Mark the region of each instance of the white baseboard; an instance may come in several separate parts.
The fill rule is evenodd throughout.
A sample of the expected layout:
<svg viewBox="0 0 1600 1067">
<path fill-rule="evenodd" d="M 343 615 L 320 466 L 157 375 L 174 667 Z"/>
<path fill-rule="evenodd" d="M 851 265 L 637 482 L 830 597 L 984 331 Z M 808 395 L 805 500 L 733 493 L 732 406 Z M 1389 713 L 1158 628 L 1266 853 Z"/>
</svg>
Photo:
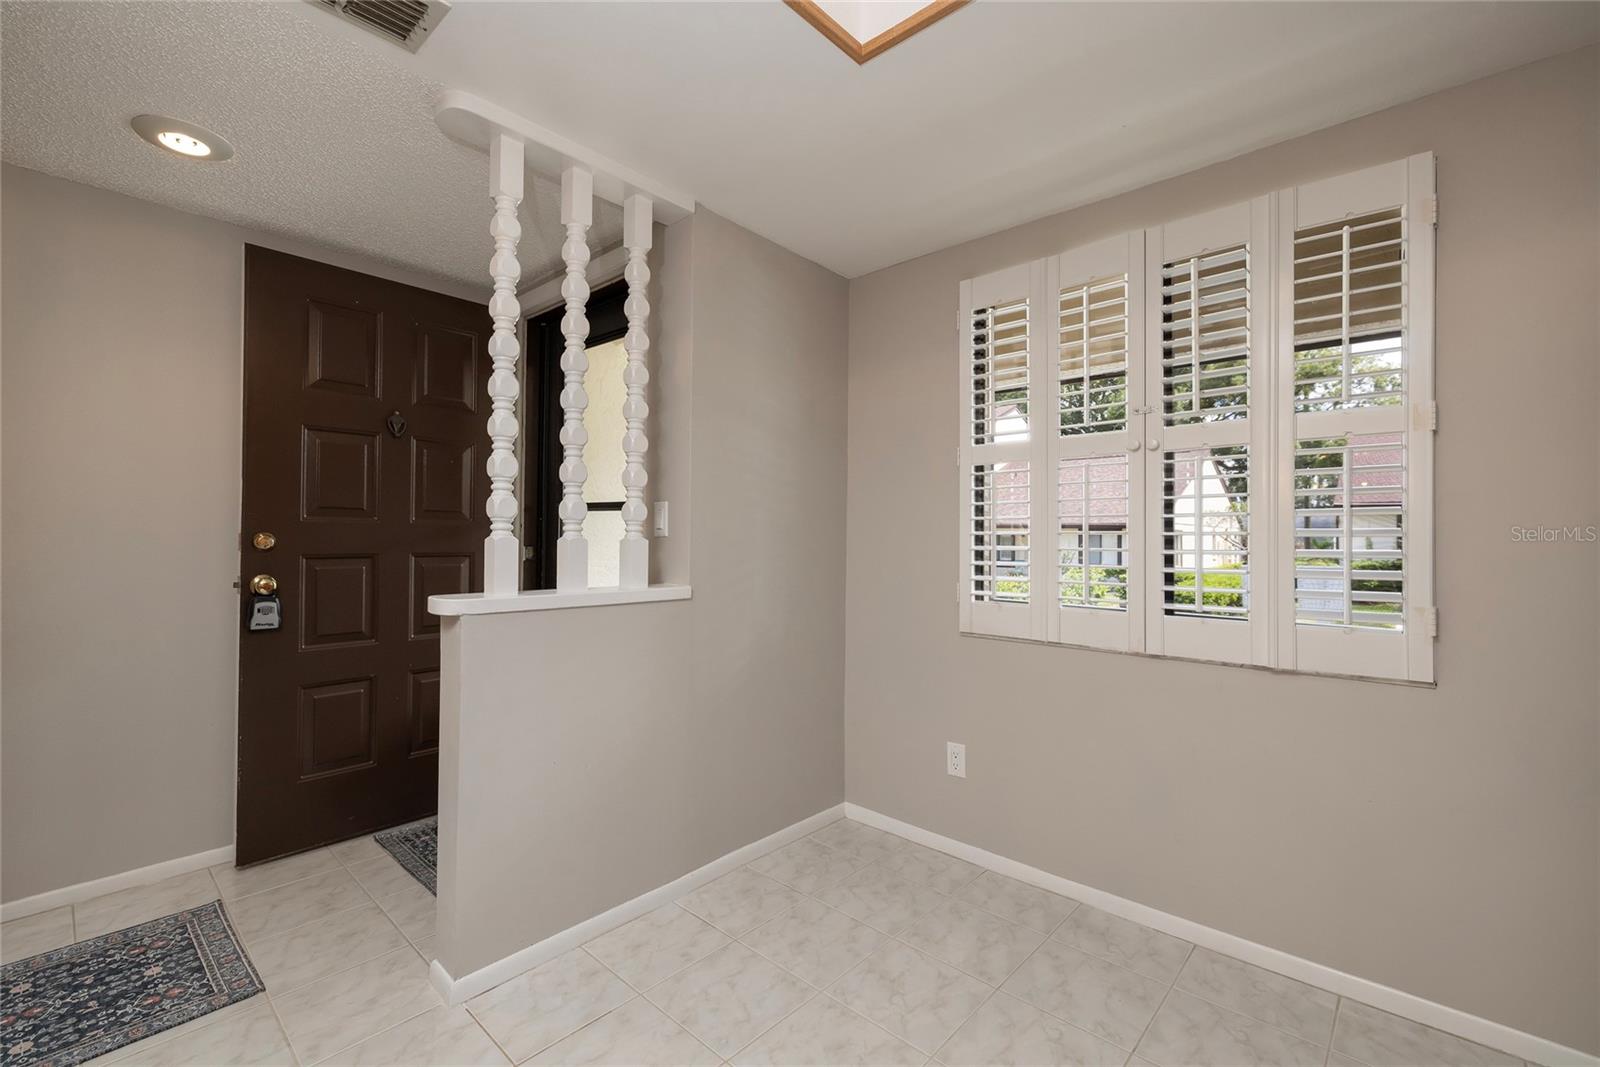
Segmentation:
<svg viewBox="0 0 1600 1067">
<path fill-rule="evenodd" d="M 152 884 L 174 876 L 232 861 L 235 855 L 234 845 L 223 847 L 64 887 L 13 901 L 0 904 L 0 922 L 34 915 L 60 906 L 81 902 L 119 890 Z"/>
<path fill-rule="evenodd" d="M 673 881 L 641 895 L 457 979 L 451 976 L 436 958 L 430 966 L 430 981 L 448 1004 L 457 1005 L 633 919 L 682 896 L 764 854 L 800 838 L 845 815 L 845 804 L 836 805 L 729 853 Z"/>
<path fill-rule="evenodd" d="M 1600 1067 L 1600 1057 L 1372 981 L 1176 916 L 990 852 L 848 802 L 844 806 L 847 817 L 909 839 L 1039 887 L 1084 902 L 1109 913 L 1185 939 L 1193 943 L 1398 1015 L 1448 1032 L 1538 1064 Z"/>
</svg>

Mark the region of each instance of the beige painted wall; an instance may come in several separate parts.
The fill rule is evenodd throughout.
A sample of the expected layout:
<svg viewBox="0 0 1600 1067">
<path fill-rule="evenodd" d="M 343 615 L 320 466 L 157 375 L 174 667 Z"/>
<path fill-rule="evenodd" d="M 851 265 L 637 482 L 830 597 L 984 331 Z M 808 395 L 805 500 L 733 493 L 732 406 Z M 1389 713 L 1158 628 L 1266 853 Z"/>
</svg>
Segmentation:
<svg viewBox="0 0 1600 1067">
<path fill-rule="evenodd" d="M 241 312 L 243 245 L 251 242 L 474 299 L 487 294 L 5 165 L 0 171 L 0 321 L 3 484 L 3 631 L 0 635 L 0 841 L 5 901 L 232 844 L 234 810 L 238 609 L 236 592 L 241 424 Z"/>
<path fill-rule="evenodd" d="M 843 636 L 846 284 L 842 279 L 706 211 L 666 229 L 653 409 L 672 448 L 692 454 L 693 487 L 683 484 L 681 463 L 666 466 L 656 492 L 671 502 L 674 536 L 656 544 L 662 578 L 693 583 L 692 601 L 464 618 L 446 623 L 441 771 L 440 961 L 453 976 L 462 976 L 843 800 Z M 683 502 L 694 510 L 693 546 L 682 541 Z"/>
<path fill-rule="evenodd" d="M 1598 523 L 1596 403 L 1600 398 L 1600 71 L 1594 48 L 1493 77 L 1125 195 L 857 278 L 851 283 L 846 715 L 847 794 L 850 801 L 1130 899 L 1576 1047 L 1600 1053 L 1600 685 L 1596 654 L 1600 550 L 1593 544 L 1513 544 L 1510 526 Z M 1285 186 L 1432 149 L 1438 153 L 1438 595 L 1441 618 L 1437 690 L 1297 676 L 957 636 L 955 584 L 957 540 L 954 485 L 957 287 L 961 279 Z M 967 744 L 970 777 L 959 781 L 942 773 L 946 740 Z"/>
</svg>

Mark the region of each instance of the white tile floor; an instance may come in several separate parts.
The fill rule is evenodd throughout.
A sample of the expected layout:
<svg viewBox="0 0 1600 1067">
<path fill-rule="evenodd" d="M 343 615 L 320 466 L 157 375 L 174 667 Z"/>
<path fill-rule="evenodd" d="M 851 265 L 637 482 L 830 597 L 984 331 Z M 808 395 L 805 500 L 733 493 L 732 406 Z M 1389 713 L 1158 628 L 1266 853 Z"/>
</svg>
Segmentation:
<svg viewBox="0 0 1600 1067">
<path fill-rule="evenodd" d="M 5 924 L 0 934 L 5 960 L 15 959 L 222 897 L 267 986 L 267 993 L 112 1054 L 100 1062 L 130 1064 L 922 1064 L 1311 1065 L 1315 1067 L 1518 1064 L 1512 1057 L 1201 948 L 858 823 L 839 821 L 470 1001 L 465 1007 L 445 1008 L 426 981 L 433 939 L 433 899 L 368 837 L 245 871 L 215 868 Z"/>
</svg>

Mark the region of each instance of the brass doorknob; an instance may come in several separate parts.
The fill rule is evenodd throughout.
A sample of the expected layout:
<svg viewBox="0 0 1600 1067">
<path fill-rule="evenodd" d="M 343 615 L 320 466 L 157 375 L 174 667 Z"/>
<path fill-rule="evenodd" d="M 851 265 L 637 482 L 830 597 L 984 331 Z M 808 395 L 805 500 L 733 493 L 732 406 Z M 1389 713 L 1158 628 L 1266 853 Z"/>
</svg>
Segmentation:
<svg viewBox="0 0 1600 1067">
<path fill-rule="evenodd" d="M 252 540 L 253 547 L 261 551 L 267 551 L 272 549 L 276 544 L 276 540 L 275 535 L 270 532 L 262 531 L 254 534 Z"/>
<path fill-rule="evenodd" d="M 278 586 L 277 580 L 272 576 L 267 574 L 258 574 L 251 579 L 249 585 L 253 593 L 264 596 L 273 594 Z"/>
</svg>

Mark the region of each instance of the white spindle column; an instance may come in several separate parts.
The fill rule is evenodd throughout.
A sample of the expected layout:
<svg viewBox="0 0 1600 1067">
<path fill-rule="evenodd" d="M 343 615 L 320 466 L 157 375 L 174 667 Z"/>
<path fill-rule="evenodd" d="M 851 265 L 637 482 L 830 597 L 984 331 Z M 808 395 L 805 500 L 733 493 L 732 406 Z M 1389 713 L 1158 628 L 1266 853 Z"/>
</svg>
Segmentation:
<svg viewBox="0 0 1600 1067">
<path fill-rule="evenodd" d="M 623 410 L 626 426 L 623 441 L 625 464 L 622 479 L 626 497 L 621 513 L 625 528 L 620 548 L 619 586 L 627 590 L 649 586 L 649 543 L 644 533 L 647 511 L 643 494 L 649 478 L 644 463 L 649 443 L 645 430 L 649 409 L 645 394 L 650 375 L 645 361 L 649 346 L 647 329 L 650 306 L 646 295 L 650 274 L 646 256 L 653 245 L 653 201 L 636 193 L 624 201 L 623 238 L 628 257 L 624 275 L 629 290 L 624 309 L 628 323 L 624 344 L 628 359 L 623 376 L 626 392 Z"/>
<path fill-rule="evenodd" d="M 524 143 L 504 134 L 495 134 L 490 144 L 491 186 L 494 213 L 490 229 L 495 249 L 489 266 L 495 289 L 488 308 L 494 325 L 489 347 L 493 369 L 487 386 L 492 408 L 487 424 L 492 446 L 486 465 L 492 488 L 486 506 L 491 529 L 484 548 L 484 588 L 487 595 L 515 595 L 520 587 L 521 550 L 515 527 L 518 510 L 516 492 L 518 423 L 515 410 L 519 392 L 517 365 L 520 349 L 516 331 L 520 312 L 516 291 L 521 269 L 516 254 L 521 231 L 516 211 L 524 190 Z"/>
<path fill-rule="evenodd" d="M 586 272 L 590 257 L 586 236 L 592 220 L 592 173 L 582 168 L 570 165 L 563 173 L 561 215 L 567 236 L 561 249 L 567 272 L 561 288 L 566 307 L 561 326 L 566 343 L 561 362 L 565 383 L 560 395 L 564 418 L 560 436 L 564 457 L 559 469 L 563 496 L 558 510 L 562 531 L 557 543 L 557 588 L 563 590 L 584 589 L 588 586 L 587 544 L 582 530 L 587 511 L 583 496 L 587 473 L 582 454 L 588 437 L 583 421 L 588 399 L 582 382 L 587 368 L 586 343 L 589 327 L 585 309 L 589 291 Z"/>
</svg>

